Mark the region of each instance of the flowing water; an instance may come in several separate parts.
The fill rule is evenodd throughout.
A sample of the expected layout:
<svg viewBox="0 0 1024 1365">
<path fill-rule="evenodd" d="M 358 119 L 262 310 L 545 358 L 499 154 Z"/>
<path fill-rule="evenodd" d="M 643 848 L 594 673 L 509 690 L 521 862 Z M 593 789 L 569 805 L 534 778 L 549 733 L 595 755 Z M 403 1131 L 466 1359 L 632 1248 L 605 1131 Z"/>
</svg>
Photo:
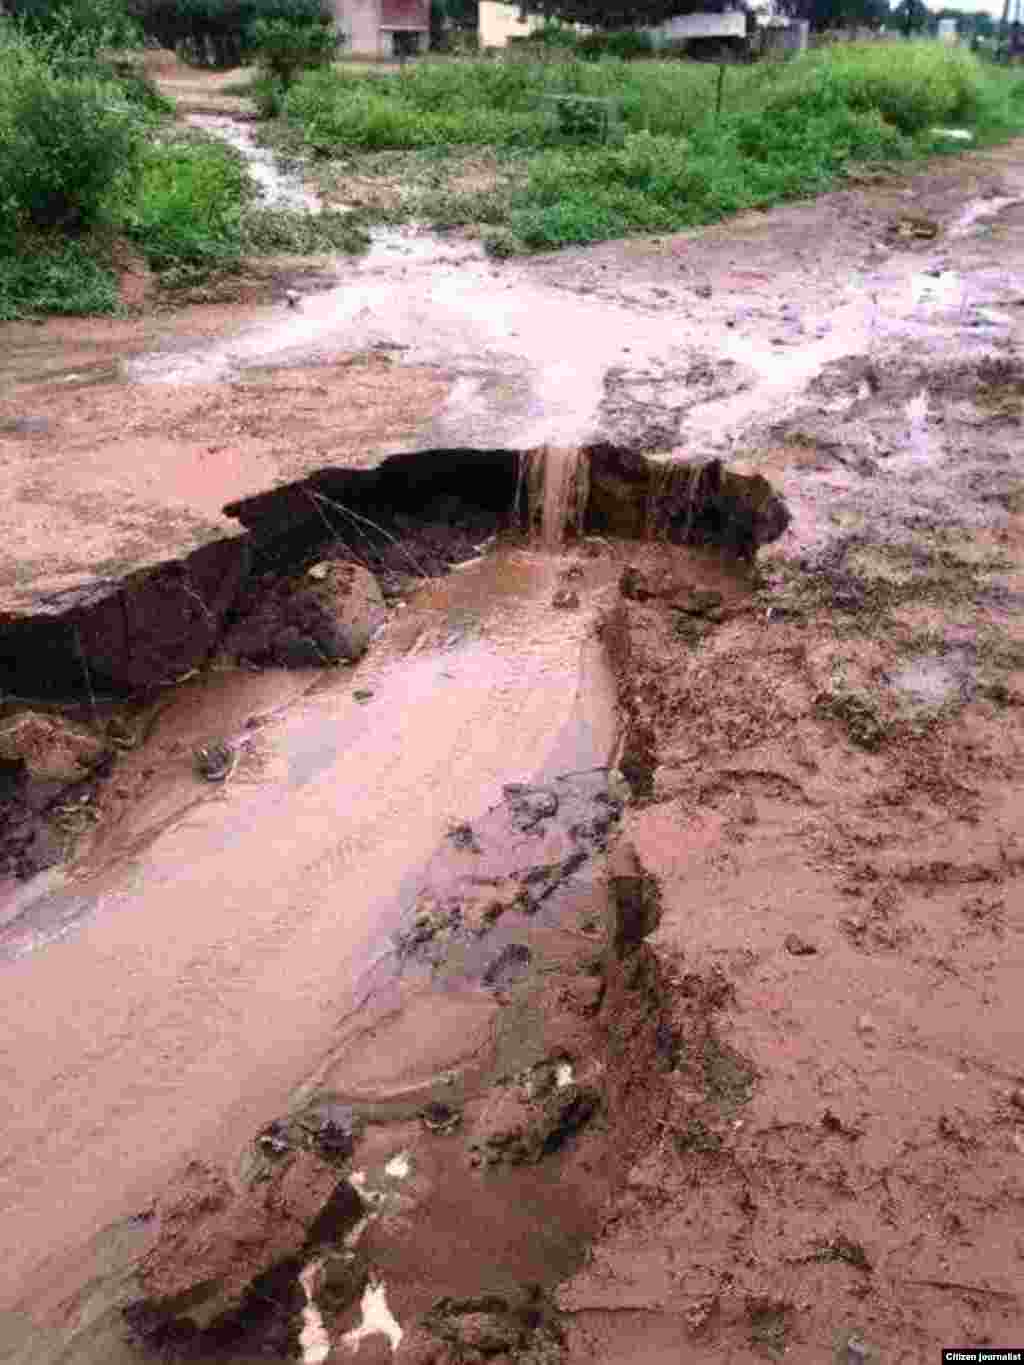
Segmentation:
<svg viewBox="0 0 1024 1365">
<path fill-rule="evenodd" d="M 255 693 L 241 674 L 236 705 L 231 674 L 184 688 L 159 719 L 140 762 L 165 764 L 164 778 L 95 845 L 89 871 L 29 904 L 3 931 L 0 1058 L 10 1099 L 0 1197 L 3 1222 L 12 1233 L 0 1281 L 0 1305 L 54 1249 L 73 1246 L 146 1200 L 171 1164 L 191 1150 L 224 1159 L 276 1111 L 330 1040 L 336 1020 L 358 1005 L 360 977 L 389 956 L 391 935 L 411 901 L 420 871 L 453 825 L 473 818 L 499 800 L 504 784 L 607 764 L 615 733 L 612 687 L 590 628 L 610 575 L 593 568 L 579 613 L 551 611 L 558 562 L 534 551 L 502 553 L 424 587 L 408 611 L 397 613 L 359 670 L 325 674 L 319 686 L 300 693 L 293 674 L 277 684 L 291 695 L 254 738 L 225 788 L 205 788 L 191 771 L 190 750 L 199 737 L 241 729 Z M 267 700 L 277 675 L 262 678 Z"/>
</svg>

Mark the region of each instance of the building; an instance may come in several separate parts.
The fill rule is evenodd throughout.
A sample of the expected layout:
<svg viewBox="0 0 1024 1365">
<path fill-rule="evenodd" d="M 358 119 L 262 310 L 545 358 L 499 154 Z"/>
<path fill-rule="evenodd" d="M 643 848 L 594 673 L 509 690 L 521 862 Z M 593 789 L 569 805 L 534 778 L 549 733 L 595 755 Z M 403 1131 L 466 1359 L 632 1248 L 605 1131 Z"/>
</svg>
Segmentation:
<svg viewBox="0 0 1024 1365">
<path fill-rule="evenodd" d="M 429 44 L 430 16 L 430 0 L 335 0 L 335 10 L 339 27 L 346 37 L 345 52 L 355 57 L 392 59 L 427 51 Z"/>
<path fill-rule="evenodd" d="M 544 16 L 537 14 L 523 16 L 518 3 L 503 3 L 499 0 L 479 0 L 478 38 L 479 48 L 505 48 L 510 38 L 526 36 L 543 26 L 545 22 Z"/>
<path fill-rule="evenodd" d="M 707 39 L 743 41 L 746 35 L 746 14 L 742 8 L 728 9 L 721 13 L 701 12 L 679 16 L 647 31 L 657 47 Z M 504 48 L 511 37 L 527 36 L 545 23 L 544 17 L 536 14 L 523 17 L 518 4 L 496 0 L 479 0 L 479 43 L 481 48 Z"/>
</svg>

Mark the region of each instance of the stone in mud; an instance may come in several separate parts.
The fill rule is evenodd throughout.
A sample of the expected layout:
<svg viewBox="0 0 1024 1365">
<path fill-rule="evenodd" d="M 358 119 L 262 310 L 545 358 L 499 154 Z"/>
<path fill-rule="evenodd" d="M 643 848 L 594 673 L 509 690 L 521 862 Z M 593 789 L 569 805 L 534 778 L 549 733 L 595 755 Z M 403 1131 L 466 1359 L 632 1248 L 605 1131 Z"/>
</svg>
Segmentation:
<svg viewBox="0 0 1024 1365">
<path fill-rule="evenodd" d="M 610 946 L 617 957 L 622 958 L 640 945 L 644 939 L 657 928 L 661 917 L 660 899 L 657 885 L 644 868 L 633 844 L 627 840 L 621 840 L 611 852 L 608 862 L 609 897 L 608 902 L 608 935 Z"/>
<path fill-rule="evenodd" d="M 105 739 L 61 717 L 26 709 L 0 723 L 0 761 L 4 762 L 8 785 L 21 766 L 28 777 L 58 784 L 70 784 L 81 780 L 101 765 L 109 753 Z"/>
<path fill-rule="evenodd" d="M 567 609 L 569 610 L 578 608 L 580 604 L 579 594 L 575 590 L 564 588 L 560 588 L 554 594 L 552 600 L 552 606 L 559 609 Z"/>
</svg>

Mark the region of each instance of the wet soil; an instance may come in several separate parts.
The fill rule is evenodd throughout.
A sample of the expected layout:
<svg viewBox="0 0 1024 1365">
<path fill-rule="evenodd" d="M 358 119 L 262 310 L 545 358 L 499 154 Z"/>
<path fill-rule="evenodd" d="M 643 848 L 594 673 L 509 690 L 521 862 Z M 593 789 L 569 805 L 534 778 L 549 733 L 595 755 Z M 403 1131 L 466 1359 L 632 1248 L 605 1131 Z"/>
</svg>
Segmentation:
<svg viewBox="0 0 1024 1365">
<path fill-rule="evenodd" d="M 792 521 L 757 557 L 650 542 L 581 541 L 572 556 L 514 549 L 420 589 L 353 674 L 216 671 L 183 684 L 97 795 L 99 822 L 67 879 L 30 887 L 4 930 L 3 1069 L 15 1105 L 5 1166 L 4 1349 L 17 1362 L 138 1360 L 156 1342 L 229 1358 L 363 1359 L 586 1361 L 925 1360 L 944 1344 L 1008 1344 L 1019 1326 L 1024 1068 L 1019 1041 L 1024 667 L 1021 486 L 1020 151 L 1015 145 L 696 233 L 491 268 L 456 244 L 411 246 L 399 277 L 393 259 L 286 323 L 237 309 L 177 320 L 7 328 L 12 422 L 40 414 L 60 430 L 9 433 L 20 480 L 30 440 L 57 487 L 75 471 L 60 452 L 93 394 L 74 459 L 109 459 L 108 498 L 64 528 L 108 554 L 110 506 L 135 476 L 122 425 L 129 416 L 154 438 L 183 423 L 154 486 L 191 467 L 218 422 L 224 461 L 258 455 L 304 474 L 302 444 L 313 431 L 319 469 L 406 445 L 390 416 L 410 383 L 428 396 L 405 429 L 412 444 L 524 450 L 536 439 L 727 459 L 782 490 Z M 134 354 L 133 381 L 59 388 L 62 342 L 105 365 Z M 369 361 L 364 427 L 351 437 L 347 356 L 371 357 L 374 343 L 395 347 L 390 366 Z M 353 1111 L 360 1144 L 331 1147 L 299 1118 L 324 1103 Z M 223 787 L 196 777 L 193 746 L 228 736 L 239 758 Z M 188 493 L 221 539 L 236 478 L 209 494 L 201 470 Z M 605 765 L 615 702 L 622 734 L 608 778 L 566 794 L 556 779 Z M 631 505 L 629 460 L 604 473 L 604 504 Z M 935 237 L 901 232 L 909 217 L 934 220 Z M 587 340 L 566 365 L 566 330 Z"/>
</svg>

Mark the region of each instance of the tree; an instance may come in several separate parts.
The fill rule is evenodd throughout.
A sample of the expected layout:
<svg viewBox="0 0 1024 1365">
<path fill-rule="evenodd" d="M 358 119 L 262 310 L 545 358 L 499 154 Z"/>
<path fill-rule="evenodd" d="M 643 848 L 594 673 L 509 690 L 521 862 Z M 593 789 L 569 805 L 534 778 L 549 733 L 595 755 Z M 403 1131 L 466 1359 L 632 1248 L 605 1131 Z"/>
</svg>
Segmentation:
<svg viewBox="0 0 1024 1365">
<path fill-rule="evenodd" d="M 887 0 L 785 0 L 781 7 L 791 18 L 808 20 L 812 31 L 819 32 L 835 28 L 882 27 L 888 19 L 890 12 Z"/>
<path fill-rule="evenodd" d="M 907 36 L 930 32 L 935 21 L 935 17 L 923 0 L 902 0 L 892 9 L 886 27 L 893 31 L 905 34 Z"/>
</svg>

